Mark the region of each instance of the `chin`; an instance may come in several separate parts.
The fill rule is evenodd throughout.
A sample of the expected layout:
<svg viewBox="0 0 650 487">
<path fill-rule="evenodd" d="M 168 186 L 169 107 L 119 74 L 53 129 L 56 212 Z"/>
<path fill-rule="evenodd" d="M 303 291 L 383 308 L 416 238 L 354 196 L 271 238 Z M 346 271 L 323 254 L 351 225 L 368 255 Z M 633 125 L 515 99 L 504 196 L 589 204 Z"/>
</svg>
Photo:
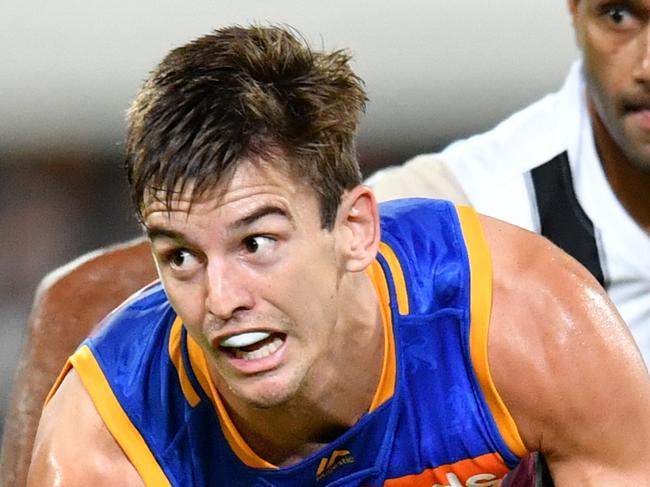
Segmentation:
<svg viewBox="0 0 650 487">
<path fill-rule="evenodd" d="M 650 176 L 650 154 L 645 154 L 644 157 L 639 158 L 631 161 L 634 166 L 641 171 Z"/>
<path fill-rule="evenodd" d="M 255 384 L 248 384 L 241 387 L 232 386 L 231 391 L 250 406 L 261 409 L 269 409 L 283 406 L 296 397 L 301 389 L 301 384 L 296 381 L 284 381 L 277 378 L 269 379 L 257 379 Z"/>
<path fill-rule="evenodd" d="M 635 147 L 634 150 L 628 150 L 624 152 L 624 153 L 630 164 L 638 170 L 650 175 L 650 144 L 643 144 L 643 147 Z"/>
</svg>

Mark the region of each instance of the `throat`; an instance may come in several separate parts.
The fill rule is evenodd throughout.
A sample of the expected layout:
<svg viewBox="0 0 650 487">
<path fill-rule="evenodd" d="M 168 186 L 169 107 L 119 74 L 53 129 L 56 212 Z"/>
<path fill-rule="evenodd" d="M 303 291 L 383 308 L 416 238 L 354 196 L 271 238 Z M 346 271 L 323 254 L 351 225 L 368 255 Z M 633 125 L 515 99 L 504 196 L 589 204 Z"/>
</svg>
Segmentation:
<svg viewBox="0 0 650 487">
<path fill-rule="evenodd" d="M 334 441 L 346 432 L 355 422 L 348 424 L 337 424 L 335 418 L 321 416 L 314 408 L 299 413 L 291 404 L 287 404 L 282 412 L 266 410 L 260 411 L 253 417 L 244 417 L 240 411 L 229 410 L 231 418 L 239 433 L 249 447 L 263 460 L 278 467 L 287 467 L 297 464 Z"/>
</svg>

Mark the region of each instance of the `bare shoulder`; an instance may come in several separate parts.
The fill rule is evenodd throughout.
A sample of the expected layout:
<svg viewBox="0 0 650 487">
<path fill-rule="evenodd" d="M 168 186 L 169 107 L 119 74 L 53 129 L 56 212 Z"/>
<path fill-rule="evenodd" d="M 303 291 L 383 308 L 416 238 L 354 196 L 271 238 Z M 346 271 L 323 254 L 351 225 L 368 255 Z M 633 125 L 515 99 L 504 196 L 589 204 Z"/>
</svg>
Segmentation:
<svg viewBox="0 0 650 487">
<path fill-rule="evenodd" d="M 67 358 L 103 317 L 135 291 L 155 279 L 155 270 L 148 243 L 143 239 L 138 239 L 87 254 L 54 271 L 44 278 L 39 286 L 26 328 L 26 342 L 18 367 L 9 410 L 6 419 L 1 454 L 0 484 L 10 487 L 24 485 L 35 431 L 45 397 Z"/>
<path fill-rule="evenodd" d="M 66 376 L 57 392 L 45 408 L 37 431 L 27 485 L 32 486 L 53 486 L 57 485 L 76 486 L 107 486 L 120 485 L 137 487 L 144 485 L 136 471 L 107 429 L 73 368 Z"/>
<path fill-rule="evenodd" d="M 382 169 L 368 178 L 367 183 L 373 190 L 379 201 L 384 201 L 398 198 L 419 197 L 446 199 L 465 205 L 469 204 L 469 198 L 465 193 L 461 184 L 445 161 L 436 155 L 427 154 L 416 157 L 403 164 Z"/>
<path fill-rule="evenodd" d="M 28 324 L 28 345 L 21 360 L 21 367 L 28 365 L 30 370 L 46 373 L 45 381 L 51 384 L 69 356 L 77 346 L 108 313 L 137 290 L 155 278 L 155 271 L 148 244 L 142 238 L 87 254 L 54 271 L 43 279 L 37 291 Z M 40 402 L 46 396 L 39 393 Z"/>
<path fill-rule="evenodd" d="M 65 346 L 66 357 L 74 348 L 92 329 L 102 318 L 134 292 L 155 279 L 156 274 L 148 243 L 142 239 L 135 240 L 89 253 L 53 271 L 43 279 L 37 291 L 30 319 L 31 334 L 42 334 L 51 339 L 57 336 L 65 337 L 66 343 L 72 341 L 75 346 Z M 57 367 L 63 366 L 61 361 Z"/>
<path fill-rule="evenodd" d="M 615 480 L 626 485 L 640 485 L 650 477 L 650 458 L 647 447 L 650 442 L 650 380 L 639 352 L 627 328 L 604 291 L 585 268 L 546 239 L 525 230 L 488 217 L 481 217 L 486 237 L 493 259 L 493 304 L 488 347 L 490 367 L 497 388 L 515 420 L 527 449 L 543 451 L 558 485 L 603 485 Z"/>
<path fill-rule="evenodd" d="M 140 238 L 124 243 L 90 252 L 53 271 L 42 280 L 36 294 L 36 303 L 46 299 L 55 300 L 67 298 L 77 298 L 81 295 L 93 298 L 100 295 L 105 300 L 125 299 L 130 293 L 143 286 L 155 278 L 155 270 L 148 243 L 144 239 Z"/>
</svg>

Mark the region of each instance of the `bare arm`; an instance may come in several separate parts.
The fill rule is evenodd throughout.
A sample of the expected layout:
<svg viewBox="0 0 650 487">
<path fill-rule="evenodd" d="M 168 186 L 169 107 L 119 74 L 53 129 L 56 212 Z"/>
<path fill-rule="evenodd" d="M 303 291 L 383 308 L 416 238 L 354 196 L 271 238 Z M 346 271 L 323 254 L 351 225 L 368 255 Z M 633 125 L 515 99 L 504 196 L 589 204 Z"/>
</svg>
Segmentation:
<svg viewBox="0 0 650 487">
<path fill-rule="evenodd" d="M 155 278 L 155 271 L 147 243 L 141 239 L 82 257 L 46 277 L 40 285 L 28 323 L 27 339 L 18 367 L 9 410 L 5 423 L 1 458 L 0 485 L 7 487 L 21 487 L 25 485 L 35 433 L 45 397 L 68 357 L 91 330 L 106 314 L 136 290 Z"/>
<path fill-rule="evenodd" d="M 113 486 L 143 487 L 144 483 L 119 446 L 108 431 L 75 371 L 71 370 L 62 383 L 59 389 L 44 409 L 34 444 L 33 458 L 27 481 L 28 487 L 46 487 L 50 486 L 85 487 L 90 485 L 94 487 Z"/>
<path fill-rule="evenodd" d="M 517 424 L 526 448 L 544 453 L 557 486 L 647 485 L 650 472 L 650 379 L 637 348 L 626 327 L 603 290 L 582 266 L 545 239 L 496 220 L 484 218 L 486 236 L 494 258 L 494 284 L 493 307 L 489 339 L 489 360 L 495 383 Z"/>
<path fill-rule="evenodd" d="M 443 160 L 430 155 L 421 155 L 401 165 L 388 167 L 377 172 L 368 178 L 367 183 L 373 190 L 378 200 L 382 201 L 399 198 L 414 197 L 421 197 L 453 200 L 457 204 L 469 204 L 469 200 L 460 183 Z"/>
</svg>

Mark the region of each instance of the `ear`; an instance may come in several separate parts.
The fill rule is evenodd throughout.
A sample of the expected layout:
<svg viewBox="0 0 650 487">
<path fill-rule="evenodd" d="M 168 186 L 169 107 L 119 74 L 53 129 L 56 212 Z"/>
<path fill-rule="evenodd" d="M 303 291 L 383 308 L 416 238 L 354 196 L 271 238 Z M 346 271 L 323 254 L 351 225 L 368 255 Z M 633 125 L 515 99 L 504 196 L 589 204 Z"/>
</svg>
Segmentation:
<svg viewBox="0 0 650 487">
<path fill-rule="evenodd" d="M 580 10 L 580 0 L 567 0 L 567 4 L 569 12 L 571 16 L 574 32 L 575 37 L 578 47 L 582 48 L 582 43 L 581 34 L 579 31 L 579 17 L 581 13 Z"/>
<path fill-rule="evenodd" d="M 344 193 L 337 215 L 337 222 L 339 237 L 339 244 L 344 257 L 346 270 L 353 272 L 363 271 L 373 262 L 377 254 L 380 240 L 380 229 L 377 203 L 373 193 L 367 186 L 360 185 Z"/>
<path fill-rule="evenodd" d="M 574 20 L 577 12 L 579 0 L 567 0 L 567 3 L 569 11 Z"/>
</svg>

